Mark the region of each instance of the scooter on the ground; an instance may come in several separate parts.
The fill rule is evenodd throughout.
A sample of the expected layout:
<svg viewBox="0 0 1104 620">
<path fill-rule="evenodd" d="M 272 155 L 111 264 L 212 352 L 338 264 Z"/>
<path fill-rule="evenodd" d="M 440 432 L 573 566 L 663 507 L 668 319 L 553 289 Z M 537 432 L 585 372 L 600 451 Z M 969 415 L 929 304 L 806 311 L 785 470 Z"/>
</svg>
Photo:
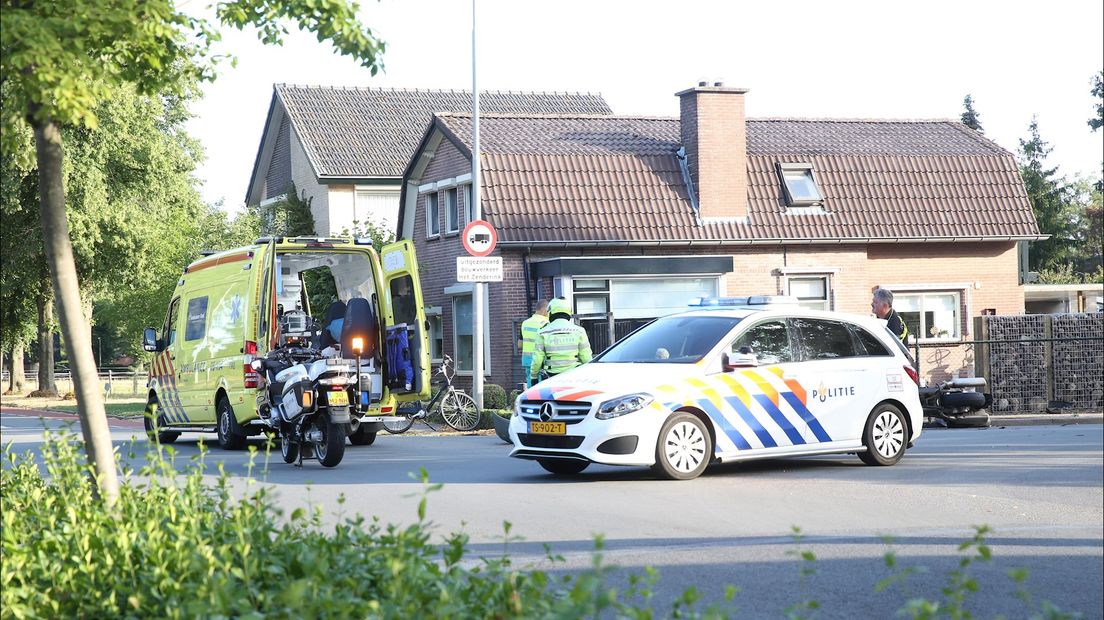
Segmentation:
<svg viewBox="0 0 1104 620">
<path fill-rule="evenodd" d="M 924 416 L 951 428 L 978 427 L 988 427 L 990 423 L 989 413 L 984 410 L 992 405 L 992 395 L 983 391 L 987 385 L 985 378 L 974 378 L 955 378 L 941 383 L 937 386 L 921 387 L 919 393 Z"/>
<path fill-rule="evenodd" d="M 264 377 L 266 386 L 258 392 L 257 409 L 262 423 L 277 433 L 280 439 L 281 454 L 285 463 L 294 463 L 301 467 L 304 459 L 315 458 L 325 467 L 335 467 L 342 460 L 345 449 L 346 429 L 351 420 L 350 411 L 356 393 L 357 371 L 354 360 L 323 357 L 319 350 L 308 347 L 281 347 L 252 362 L 252 367 Z"/>
</svg>

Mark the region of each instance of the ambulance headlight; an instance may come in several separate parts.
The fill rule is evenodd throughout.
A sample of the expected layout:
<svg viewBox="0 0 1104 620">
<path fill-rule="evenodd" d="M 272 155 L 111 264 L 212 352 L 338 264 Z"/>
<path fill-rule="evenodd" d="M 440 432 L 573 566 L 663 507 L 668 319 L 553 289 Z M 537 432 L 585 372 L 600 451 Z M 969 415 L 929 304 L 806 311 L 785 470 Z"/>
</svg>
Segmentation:
<svg viewBox="0 0 1104 620">
<path fill-rule="evenodd" d="M 654 399 L 650 394 L 638 393 L 625 396 L 603 402 L 599 406 L 595 418 L 602 419 L 610 419 L 637 411 L 651 404 Z"/>
</svg>

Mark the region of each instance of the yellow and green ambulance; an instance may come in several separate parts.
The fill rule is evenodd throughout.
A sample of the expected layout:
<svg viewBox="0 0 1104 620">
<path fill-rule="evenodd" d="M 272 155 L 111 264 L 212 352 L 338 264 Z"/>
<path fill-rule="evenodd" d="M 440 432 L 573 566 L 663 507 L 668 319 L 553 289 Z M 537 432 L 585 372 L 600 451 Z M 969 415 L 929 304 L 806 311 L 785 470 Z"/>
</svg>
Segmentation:
<svg viewBox="0 0 1104 620">
<path fill-rule="evenodd" d="M 361 396 L 347 429 L 351 442 L 358 445 L 372 444 L 384 421 L 394 416 L 397 403 L 429 398 L 428 338 L 414 246 L 407 240 L 384 246 L 378 254 L 368 239 L 287 237 L 261 238 L 252 245 L 205 256 L 187 266 L 177 284 L 160 331 L 147 327 L 143 340 L 144 349 L 155 353 L 149 373 L 146 430 L 151 439 L 169 444 L 183 432 L 217 432 L 220 446 L 231 450 L 244 446 L 246 436 L 259 434 L 265 427 L 258 418 L 257 397 L 263 381 L 250 362 L 286 342 L 280 328 L 283 315 L 311 316 L 318 328 L 329 307 L 311 308 L 311 299 L 347 302 L 355 298 L 366 298 L 374 311 L 375 342 L 370 343 L 361 362 Z"/>
</svg>

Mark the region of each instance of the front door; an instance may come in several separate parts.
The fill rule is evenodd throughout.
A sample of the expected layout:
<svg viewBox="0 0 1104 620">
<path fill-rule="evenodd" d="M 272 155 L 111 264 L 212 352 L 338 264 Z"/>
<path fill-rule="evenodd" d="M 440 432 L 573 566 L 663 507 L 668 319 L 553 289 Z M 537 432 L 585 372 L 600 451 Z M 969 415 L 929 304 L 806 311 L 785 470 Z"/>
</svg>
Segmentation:
<svg viewBox="0 0 1104 620">
<path fill-rule="evenodd" d="M 180 347 L 179 338 L 182 321 L 181 312 L 181 297 L 176 297 L 171 301 L 162 332 L 162 350 L 155 355 L 151 363 L 150 377 L 158 397 L 159 414 L 167 424 L 182 423 L 187 421 L 179 389 L 179 374 L 177 368 L 177 357 Z"/>
<path fill-rule="evenodd" d="M 793 447 L 805 444 L 807 424 L 803 403 L 805 396 L 802 385 L 791 376 L 791 370 L 797 358 L 791 331 L 785 319 L 768 319 L 750 325 L 729 346 L 729 356 L 733 359 L 743 351 L 750 351 L 757 359 L 758 367 L 739 368 L 723 373 L 722 380 L 729 385 L 735 398 L 729 399 L 754 437 L 748 440 L 753 446 L 768 449 Z"/>
</svg>

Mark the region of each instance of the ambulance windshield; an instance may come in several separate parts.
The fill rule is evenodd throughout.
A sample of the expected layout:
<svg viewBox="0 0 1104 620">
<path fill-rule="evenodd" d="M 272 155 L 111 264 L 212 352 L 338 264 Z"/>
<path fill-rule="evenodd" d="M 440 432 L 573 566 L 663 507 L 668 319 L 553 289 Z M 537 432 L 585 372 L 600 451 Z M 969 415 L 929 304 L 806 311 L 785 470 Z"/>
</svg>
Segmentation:
<svg viewBox="0 0 1104 620">
<path fill-rule="evenodd" d="M 593 361 L 601 363 L 674 363 L 687 364 L 697 362 L 717 345 L 739 322 L 741 318 L 716 316 L 677 316 L 657 320 L 641 328 L 602 353 Z"/>
</svg>

